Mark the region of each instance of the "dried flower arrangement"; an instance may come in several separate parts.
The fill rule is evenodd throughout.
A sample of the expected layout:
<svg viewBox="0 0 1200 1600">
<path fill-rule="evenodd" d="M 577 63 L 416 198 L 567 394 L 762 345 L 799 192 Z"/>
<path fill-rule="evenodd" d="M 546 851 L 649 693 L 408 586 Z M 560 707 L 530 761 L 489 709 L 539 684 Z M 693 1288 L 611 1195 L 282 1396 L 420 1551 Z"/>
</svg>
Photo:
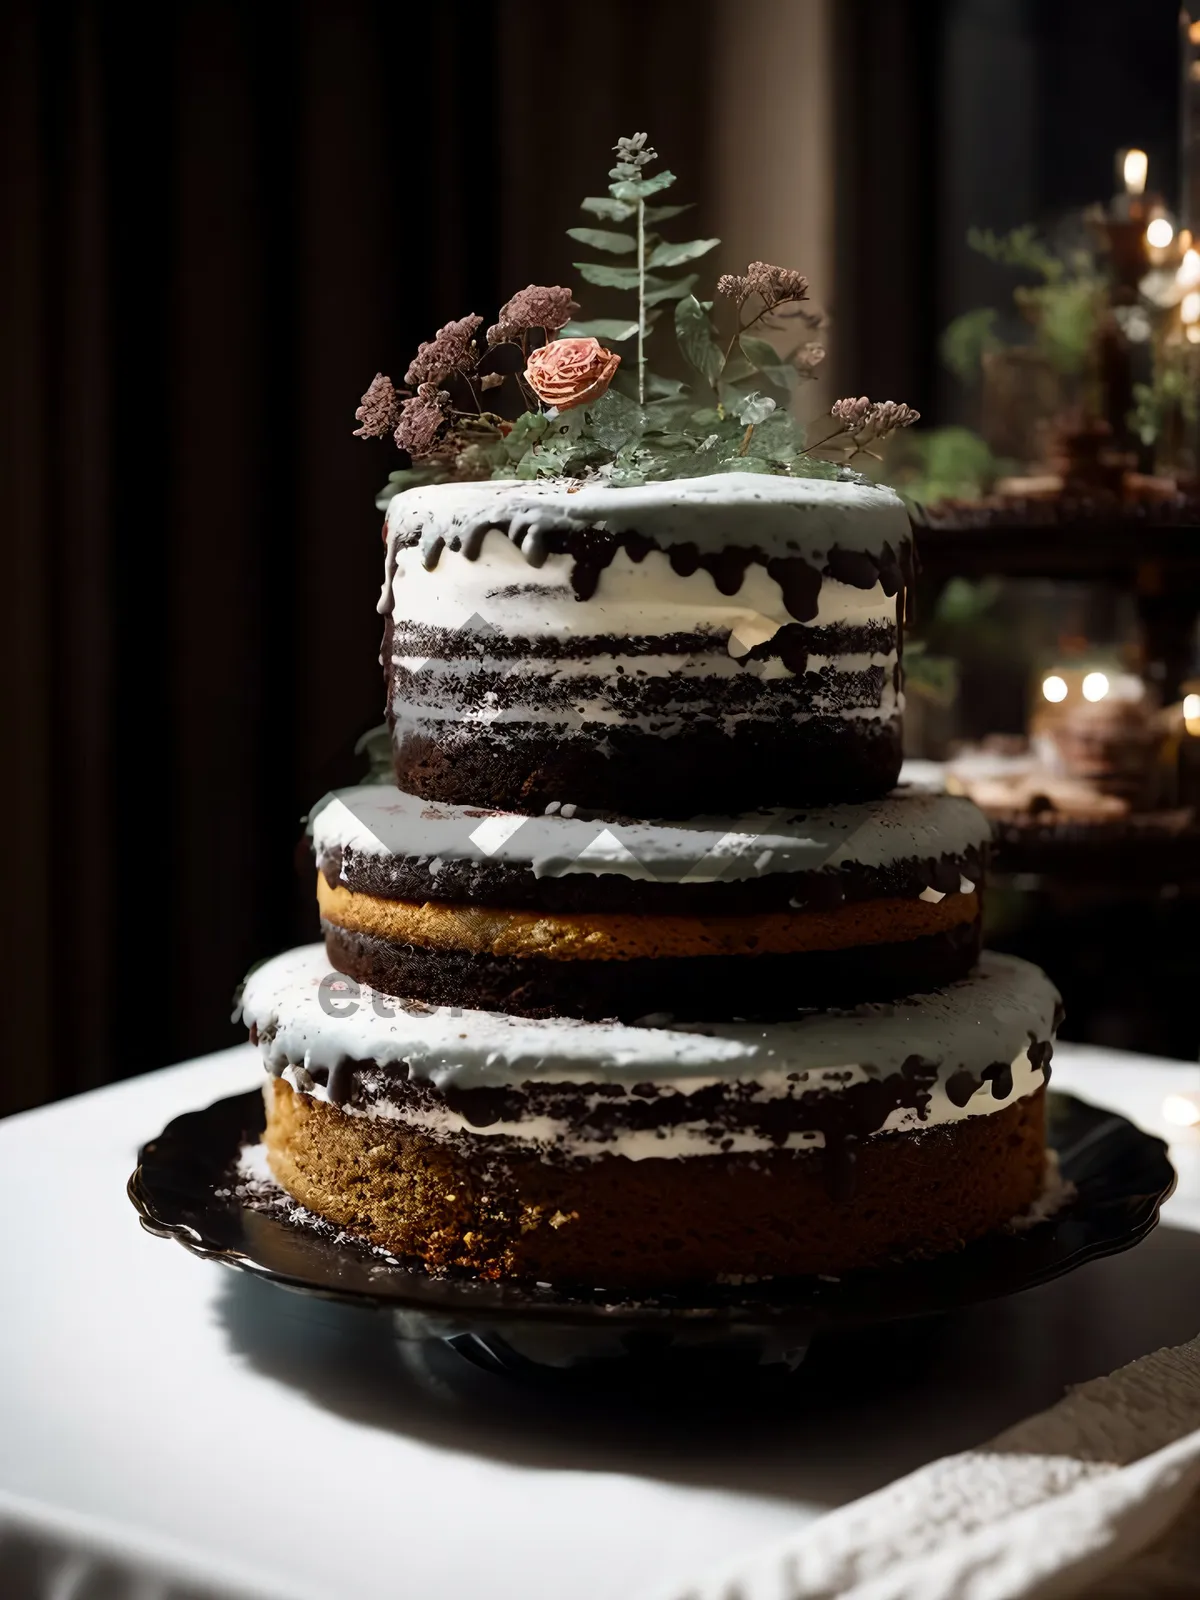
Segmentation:
<svg viewBox="0 0 1200 1600">
<path fill-rule="evenodd" d="M 356 411 L 358 437 L 392 437 L 412 465 L 392 473 L 378 503 L 417 483 L 474 479 L 602 476 L 617 486 L 733 470 L 830 478 L 919 414 L 901 403 L 840 399 L 818 423 L 811 443 L 791 406 L 826 354 L 815 335 L 824 319 L 809 306 L 808 281 L 801 273 L 761 262 L 718 279 L 715 292 L 726 304 L 730 326 L 719 335 L 713 301 L 696 298 L 697 273 L 678 271 L 716 248 L 716 238 L 672 242 L 656 229 L 690 207 L 647 203 L 676 182 L 671 171 L 646 172 L 659 159 L 643 132 L 618 140 L 607 195 L 584 198 L 581 210 L 611 227 L 586 226 L 567 229 L 570 239 L 606 256 L 632 256 L 632 263 L 576 262 L 584 283 L 634 294 L 637 312 L 632 318 L 575 321 L 579 308 L 565 287 L 531 285 L 509 298 L 482 342 L 476 337 L 484 319 L 474 313 L 447 324 L 417 350 L 400 389 L 378 373 Z M 648 367 L 647 342 L 671 305 L 676 344 L 690 380 L 660 375 Z M 486 407 L 482 396 L 516 395 L 521 411 L 512 419 Z M 791 335 L 785 354 L 762 334 Z M 634 344 L 629 361 L 608 346 Z"/>
</svg>

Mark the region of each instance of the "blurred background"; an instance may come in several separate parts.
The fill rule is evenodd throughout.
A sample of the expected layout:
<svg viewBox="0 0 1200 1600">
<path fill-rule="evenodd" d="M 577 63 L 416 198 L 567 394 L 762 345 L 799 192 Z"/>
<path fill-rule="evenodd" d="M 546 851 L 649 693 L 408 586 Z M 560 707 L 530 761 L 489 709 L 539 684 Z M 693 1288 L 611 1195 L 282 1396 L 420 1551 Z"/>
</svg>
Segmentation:
<svg viewBox="0 0 1200 1600">
<path fill-rule="evenodd" d="M 447 318 L 493 309 L 528 281 L 577 283 L 565 230 L 604 181 L 615 137 L 644 128 L 697 206 L 697 233 L 721 235 L 721 270 L 759 258 L 804 270 L 828 316 L 820 393 L 908 401 L 923 421 L 879 471 L 911 495 L 925 563 L 910 654 L 911 750 L 919 779 L 975 792 L 1002 828 L 992 939 L 1045 963 L 1068 994 L 1068 1035 L 1196 1058 L 1198 850 L 1192 820 L 1200 715 L 1195 653 L 1200 527 L 1195 501 L 1200 258 L 1195 251 L 1200 31 L 1173 0 L 600 0 L 552 9 L 529 0 L 419 8 L 381 0 L 190 1 L 154 8 L 12 0 L 3 8 L 0 470 L 7 580 L 3 642 L 10 953 L 0 1112 L 235 1043 L 230 997 L 249 963 L 313 933 L 312 880 L 297 843 L 310 804 L 362 770 L 354 743 L 382 714 L 378 650 L 379 519 L 372 498 L 395 459 L 351 435 L 358 396 L 376 370 L 393 371 Z"/>
</svg>

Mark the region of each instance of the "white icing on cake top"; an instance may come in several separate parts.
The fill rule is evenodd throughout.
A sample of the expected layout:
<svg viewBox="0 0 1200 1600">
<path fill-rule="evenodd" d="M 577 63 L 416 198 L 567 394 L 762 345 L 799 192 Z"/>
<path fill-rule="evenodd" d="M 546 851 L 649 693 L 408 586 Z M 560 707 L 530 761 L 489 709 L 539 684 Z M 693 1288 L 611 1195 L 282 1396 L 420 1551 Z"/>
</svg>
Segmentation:
<svg viewBox="0 0 1200 1600">
<path fill-rule="evenodd" d="M 530 869 L 538 878 L 585 874 L 688 883 L 739 881 L 773 874 L 834 870 L 847 864 L 880 869 L 897 862 L 963 855 L 983 847 L 992 836 L 989 821 L 970 801 L 959 797 L 898 792 L 879 800 L 796 812 L 778 809 L 729 818 L 703 818 L 674 822 L 588 820 L 561 812 L 536 817 L 421 800 L 389 785 L 368 785 L 328 796 L 314 812 L 311 827 L 317 859 L 338 848 L 373 857 L 401 856 L 421 860 L 492 860 Z"/>
<path fill-rule="evenodd" d="M 736 472 L 616 488 L 602 480 L 495 480 L 422 486 L 403 492 L 388 502 L 387 521 L 390 538 L 417 539 L 428 550 L 439 538 L 450 544 L 486 527 L 502 527 L 518 544 L 547 531 L 597 528 L 614 533 L 637 531 L 660 545 L 694 542 L 700 550 L 720 549 L 732 544 L 757 545 L 769 554 L 799 554 L 811 559 L 825 556 L 833 546 L 879 555 L 886 543 L 895 548 L 911 534 L 907 512 L 899 496 L 886 487 L 848 479 L 829 480 Z"/>
<path fill-rule="evenodd" d="M 258 967 L 246 981 L 242 1003 L 243 1021 L 257 1030 L 266 1068 L 279 1074 L 288 1066 L 335 1072 L 347 1063 L 377 1063 L 445 1088 L 513 1087 L 529 1083 L 678 1083 L 698 1088 L 697 1080 L 748 1082 L 789 1092 L 789 1074 L 809 1073 L 809 1088 L 837 1086 L 836 1075 L 851 1067 L 873 1080 L 901 1073 L 911 1055 L 935 1065 L 941 1086 L 962 1070 L 978 1076 L 989 1065 L 1015 1062 L 1032 1042 L 1052 1039 L 1058 995 L 1042 971 L 1013 957 L 985 952 L 975 976 L 932 994 L 770 1024 L 720 1023 L 657 1027 L 563 1019 L 531 1019 L 469 1009 L 429 1008 L 378 993 L 332 971 L 322 944 L 289 951 Z"/>
</svg>

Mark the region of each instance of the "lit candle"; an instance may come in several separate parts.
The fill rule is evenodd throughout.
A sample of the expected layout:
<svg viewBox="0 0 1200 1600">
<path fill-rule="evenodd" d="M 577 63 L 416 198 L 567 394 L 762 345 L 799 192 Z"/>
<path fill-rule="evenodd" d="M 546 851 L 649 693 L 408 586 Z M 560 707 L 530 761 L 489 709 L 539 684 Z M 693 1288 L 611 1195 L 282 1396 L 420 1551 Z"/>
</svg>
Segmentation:
<svg viewBox="0 0 1200 1600">
<path fill-rule="evenodd" d="M 1126 194 L 1137 197 L 1144 194 L 1148 175 L 1148 158 L 1146 152 L 1139 149 L 1130 149 L 1124 152 L 1122 160 L 1122 178 Z"/>
</svg>

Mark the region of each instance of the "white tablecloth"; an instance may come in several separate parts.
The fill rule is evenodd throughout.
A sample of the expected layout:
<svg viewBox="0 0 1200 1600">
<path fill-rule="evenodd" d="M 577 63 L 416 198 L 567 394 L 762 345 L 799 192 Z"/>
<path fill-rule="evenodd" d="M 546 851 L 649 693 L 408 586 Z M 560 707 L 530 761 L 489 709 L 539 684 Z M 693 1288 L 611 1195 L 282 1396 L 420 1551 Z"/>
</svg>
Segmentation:
<svg viewBox="0 0 1200 1600">
<path fill-rule="evenodd" d="M 523 1388 L 469 1368 L 446 1350 L 397 1344 L 381 1318 L 278 1291 L 142 1233 L 123 1191 L 138 1145 L 177 1113 L 258 1082 L 257 1056 L 242 1047 L 0 1123 L 0 1595 L 6 1600 L 170 1600 L 424 1597 L 441 1600 L 634 1600 L 740 1555 L 939 1456 L 969 1447 L 1057 1400 L 1065 1388 L 1200 1330 L 1200 1138 L 1183 1134 L 1172 1144 L 1181 1182 L 1158 1231 L 1134 1252 L 1089 1266 L 1057 1283 L 910 1334 L 848 1350 L 840 1380 L 823 1399 L 801 1385 L 774 1390 L 769 1405 L 747 1387 L 667 1406 L 634 1394 L 598 1399 Z M 1056 1082 L 1160 1132 L 1164 1095 L 1200 1086 L 1200 1068 L 1064 1046 L 1055 1058 Z"/>
</svg>

